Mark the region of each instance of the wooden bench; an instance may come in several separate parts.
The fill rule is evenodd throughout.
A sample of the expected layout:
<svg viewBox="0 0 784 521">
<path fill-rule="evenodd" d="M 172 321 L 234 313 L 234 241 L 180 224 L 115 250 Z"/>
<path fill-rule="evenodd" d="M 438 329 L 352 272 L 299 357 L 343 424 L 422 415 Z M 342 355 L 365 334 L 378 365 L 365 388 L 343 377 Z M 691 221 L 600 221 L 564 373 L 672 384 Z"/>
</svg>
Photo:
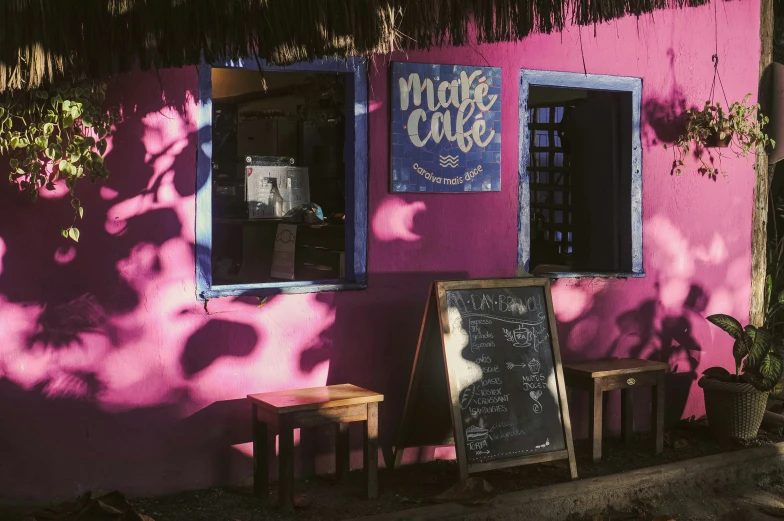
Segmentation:
<svg viewBox="0 0 784 521">
<path fill-rule="evenodd" d="M 652 423 L 654 435 L 654 449 L 657 454 L 663 452 L 664 410 L 664 383 L 665 371 L 670 367 L 667 363 L 628 358 L 611 360 L 591 361 L 563 365 L 563 372 L 566 386 L 586 390 L 590 392 L 590 407 L 593 417 L 590 431 L 593 461 L 600 461 L 602 451 L 602 436 L 603 394 L 606 391 L 621 389 L 621 414 L 622 436 L 625 442 L 630 442 L 633 434 L 633 410 L 634 406 L 633 393 L 634 388 L 647 385 L 652 387 Z"/>
<path fill-rule="evenodd" d="M 383 395 L 348 384 L 313 388 L 247 395 L 252 405 L 254 480 L 254 494 L 267 498 L 269 490 L 269 464 L 268 437 L 277 431 L 279 437 L 279 499 L 282 510 L 293 510 L 294 447 L 293 440 L 293 429 L 303 427 L 310 427 L 326 424 L 336 424 L 336 472 L 339 480 L 345 480 L 350 469 L 349 450 L 349 422 L 364 421 L 365 466 L 368 498 L 373 499 L 378 495 L 377 475 L 378 429 L 378 402 L 383 401 Z"/>
</svg>

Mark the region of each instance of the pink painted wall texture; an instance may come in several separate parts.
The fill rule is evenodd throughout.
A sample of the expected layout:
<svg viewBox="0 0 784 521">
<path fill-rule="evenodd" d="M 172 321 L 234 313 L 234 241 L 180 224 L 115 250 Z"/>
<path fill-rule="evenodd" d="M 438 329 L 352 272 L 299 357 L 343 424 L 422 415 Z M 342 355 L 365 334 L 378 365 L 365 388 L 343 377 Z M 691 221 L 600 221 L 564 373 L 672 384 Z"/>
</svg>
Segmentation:
<svg viewBox="0 0 784 521">
<path fill-rule="evenodd" d="M 702 396 L 695 379 L 705 367 L 732 363 L 728 338 L 703 320 L 708 313 L 727 312 L 744 319 L 749 309 L 753 172 L 750 161 L 723 160 L 729 176 L 710 181 L 691 170 L 679 177 L 670 175 L 672 156 L 661 144 L 674 138 L 674 120 L 688 107 L 702 105 L 710 90 L 716 26 L 724 86 L 730 100 L 755 92 L 759 53 L 759 2 L 749 0 L 627 18 L 589 28 L 570 27 L 561 34 L 534 35 L 517 44 L 486 45 L 401 54 L 376 59 L 370 68 L 369 288 L 365 291 L 277 296 L 260 308 L 256 299 L 229 298 L 212 300 L 207 309 L 195 297 L 194 239 L 197 69 L 130 74 L 114 83 L 111 95 L 124 111 L 106 159 L 113 176 L 99 187 L 82 191 L 85 214 L 79 245 L 59 239 L 58 230 L 72 215 L 62 190 L 46 196 L 31 211 L 10 186 L 0 184 L 0 496 L 41 498 L 68 497 L 90 487 L 116 487 L 132 494 L 157 493 L 240 481 L 251 476 L 249 406 L 242 400 L 247 393 L 351 382 L 386 394 L 381 414 L 382 438 L 391 440 L 399 421 L 428 287 L 431 279 L 514 276 L 516 269 L 517 234 L 518 88 L 520 68 L 583 72 L 618 75 L 642 77 L 643 205 L 645 278 L 560 280 L 552 288 L 564 360 L 635 355 L 670 362 L 667 413 L 672 417 L 703 414 Z M 503 83 L 502 192 L 465 195 L 393 195 L 388 192 L 389 59 L 502 67 Z M 322 432 L 312 449 L 318 470 L 331 471 L 329 436 Z M 588 399 L 575 394 L 572 404 L 578 437 L 588 433 L 580 412 Z"/>
</svg>

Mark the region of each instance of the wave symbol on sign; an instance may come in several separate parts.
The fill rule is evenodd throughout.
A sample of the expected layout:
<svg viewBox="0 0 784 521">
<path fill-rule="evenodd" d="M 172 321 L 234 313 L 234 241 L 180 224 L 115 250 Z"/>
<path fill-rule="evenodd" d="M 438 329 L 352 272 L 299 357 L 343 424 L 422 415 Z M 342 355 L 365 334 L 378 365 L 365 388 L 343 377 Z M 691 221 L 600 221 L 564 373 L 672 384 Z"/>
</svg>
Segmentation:
<svg viewBox="0 0 784 521">
<path fill-rule="evenodd" d="M 456 156 L 447 155 L 449 156 L 443 156 L 439 155 L 439 162 L 440 166 L 444 167 L 457 168 L 459 161 L 459 157 L 455 155 Z"/>
</svg>

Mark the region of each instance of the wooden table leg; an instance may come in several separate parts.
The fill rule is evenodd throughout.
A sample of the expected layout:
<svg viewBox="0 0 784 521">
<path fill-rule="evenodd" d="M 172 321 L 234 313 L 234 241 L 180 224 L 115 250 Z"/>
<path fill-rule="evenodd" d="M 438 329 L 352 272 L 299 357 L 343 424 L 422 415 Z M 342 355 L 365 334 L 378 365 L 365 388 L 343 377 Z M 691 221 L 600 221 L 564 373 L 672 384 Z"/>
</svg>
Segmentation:
<svg viewBox="0 0 784 521">
<path fill-rule="evenodd" d="M 318 441 L 320 432 L 317 427 L 299 427 L 299 434 L 300 471 L 300 476 L 305 479 L 310 478 L 316 475 L 315 464 L 316 457 L 318 450 Z"/>
<path fill-rule="evenodd" d="M 267 424 L 258 419 L 258 410 L 256 404 L 252 404 L 252 425 L 253 447 L 253 460 L 254 494 L 257 496 L 261 496 L 266 499 L 269 492 L 269 468 L 268 431 Z"/>
<path fill-rule="evenodd" d="M 280 420 L 279 435 L 279 503 L 281 509 L 285 511 L 293 511 L 294 456 L 293 429 L 290 423 L 283 416 Z"/>
<path fill-rule="evenodd" d="M 621 389 L 621 416 L 622 438 L 626 444 L 630 444 L 632 441 L 634 429 L 634 420 L 633 416 L 634 412 L 634 392 L 633 388 Z"/>
<path fill-rule="evenodd" d="M 378 498 L 378 483 L 377 479 L 378 461 L 378 402 L 367 403 L 367 419 L 364 423 L 364 442 L 365 446 L 364 467 L 367 483 L 367 492 L 369 500 Z"/>
<path fill-rule="evenodd" d="M 652 422 L 655 445 L 655 454 L 663 453 L 664 419 L 665 391 L 664 382 L 666 374 L 662 371 L 657 374 L 657 384 L 652 387 L 652 399 L 653 403 L 652 410 Z"/>
<path fill-rule="evenodd" d="M 591 435 L 592 457 L 594 462 L 601 461 L 602 445 L 602 426 L 603 420 L 602 416 L 603 410 L 603 393 L 600 380 L 601 379 L 597 378 L 593 380 L 593 390 L 590 399 L 590 407 L 593 413 L 591 429 Z"/>
<path fill-rule="evenodd" d="M 346 483 L 350 469 L 350 446 L 349 423 L 339 423 L 335 425 L 336 445 L 336 476 L 339 483 Z"/>
</svg>

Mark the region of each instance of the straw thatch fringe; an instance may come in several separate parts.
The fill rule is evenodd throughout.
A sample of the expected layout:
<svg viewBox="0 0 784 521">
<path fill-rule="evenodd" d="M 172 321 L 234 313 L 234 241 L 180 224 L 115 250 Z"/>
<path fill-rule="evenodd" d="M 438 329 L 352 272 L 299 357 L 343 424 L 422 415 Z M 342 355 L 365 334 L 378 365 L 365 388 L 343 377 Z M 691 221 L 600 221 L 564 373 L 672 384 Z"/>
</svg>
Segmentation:
<svg viewBox="0 0 784 521">
<path fill-rule="evenodd" d="M 454 44 L 466 44 L 471 36 L 478 42 L 516 41 L 534 31 L 549 32 L 561 30 L 569 20 L 586 26 L 626 15 L 639 15 L 656 9 L 703 5 L 708 0 L 71 0 L 1 0 L 0 5 L 0 91 L 31 88 L 63 78 L 104 77 L 127 71 L 137 64 L 142 67 L 172 67 L 198 63 L 202 54 L 208 62 L 246 57 L 251 51 L 271 63 L 283 64 L 326 56 L 343 56 Z"/>
</svg>

